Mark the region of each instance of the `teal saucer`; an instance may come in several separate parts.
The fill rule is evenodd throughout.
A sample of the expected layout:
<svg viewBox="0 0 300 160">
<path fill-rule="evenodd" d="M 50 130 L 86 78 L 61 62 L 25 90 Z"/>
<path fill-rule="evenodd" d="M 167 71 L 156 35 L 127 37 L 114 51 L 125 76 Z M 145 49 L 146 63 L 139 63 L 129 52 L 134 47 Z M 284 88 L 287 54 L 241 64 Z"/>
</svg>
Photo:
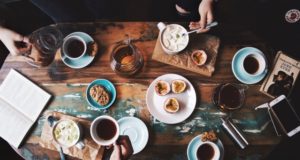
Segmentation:
<svg viewBox="0 0 300 160">
<path fill-rule="evenodd" d="M 266 70 L 260 74 L 256 76 L 248 76 L 245 74 L 243 72 L 240 68 L 241 65 L 242 67 L 242 61 L 246 55 L 247 56 L 250 53 L 254 53 L 252 52 L 258 53 L 265 57 L 263 53 L 259 50 L 253 47 L 245 47 L 236 52 L 236 53 L 233 58 L 232 63 L 232 70 L 235 77 L 241 82 L 245 84 L 253 84 L 257 83 L 263 79 L 266 75 L 268 70 L 266 66 Z"/>
<path fill-rule="evenodd" d="M 78 69 L 83 68 L 87 66 L 93 61 L 94 57 L 95 56 L 91 56 L 87 53 L 85 53 L 85 55 L 78 59 L 74 60 L 67 57 L 66 57 L 61 48 L 61 58 L 65 65 L 66 65 L 71 68 L 76 69 Z M 81 36 L 79 37 L 83 38 L 86 43 L 87 44 L 92 43 L 94 42 L 93 38 L 89 35 L 83 32 L 76 32 L 69 34 L 66 38 L 70 36 L 76 35 L 77 36 Z"/>
<path fill-rule="evenodd" d="M 114 86 L 109 80 L 103 79 L 97 79 L 95 80 L 89 84 L 86 90 L 86 99 L 90 106 L 92 106 L 96 108 L 102 109 L 106 109 L 110 107 L 114 102 L 116 98 L 116 90 Z M 92 87 L 96 85 L 100 85 L 104 87 L 107 92 L 108 92 L 110 96 L 110 100 L 108 104 L 104 106 L 103 106 L 99 104 L 90 96 L 89 92 L 91 88 Z"/>
<path fill-rule="evenodd" d="M 190 141 L 189 145 L 188 143 L 187 154 L 188 160 L 197 160 L 197 150 L 201 143 L 202 145 L 203 141 L 201 139 L 201 135 L 199 135 L 195 137 Z M 214 143 L 219 147 L 220 151 L 220 158 L 218 159 L 223 160 L 224 156 L 224 147 L 220 139 L 219 139 L 215 142 Z"/>
</svg>

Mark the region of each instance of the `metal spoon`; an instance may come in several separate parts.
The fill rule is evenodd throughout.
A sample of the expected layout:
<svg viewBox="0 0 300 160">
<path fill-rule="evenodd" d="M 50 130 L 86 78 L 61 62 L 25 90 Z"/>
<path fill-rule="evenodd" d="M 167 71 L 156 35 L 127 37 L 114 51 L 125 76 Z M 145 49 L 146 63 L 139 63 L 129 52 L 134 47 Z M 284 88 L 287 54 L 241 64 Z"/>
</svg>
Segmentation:
<svg viewBox="0 0 300 160">
<path fill-rule="evenodd" d="M 214 21 L 216 22 L 212 22 L 212 23 L 206 25 L 205 29 L 209 29 L 213 27 L 218 25 L 218 22 Z M 182 34 L 182 36 L 184 36 L 195 32 L 200 31 L 198 30 L 202 28 L 198 28 L 198 29 L 193 30 Z"/>
<path fill-rule="evenodd" d="M 55 122 L 56 124 L 58 120 L 54 117 L 52 116 L 48 116 L 47 121 L 51 128 L 52 127 L 55 125 Z M 60 155 L 61 160 L 65 160 L 65 157 L 61 146 L 60 145 L 58 150 Z"/>
</svg>

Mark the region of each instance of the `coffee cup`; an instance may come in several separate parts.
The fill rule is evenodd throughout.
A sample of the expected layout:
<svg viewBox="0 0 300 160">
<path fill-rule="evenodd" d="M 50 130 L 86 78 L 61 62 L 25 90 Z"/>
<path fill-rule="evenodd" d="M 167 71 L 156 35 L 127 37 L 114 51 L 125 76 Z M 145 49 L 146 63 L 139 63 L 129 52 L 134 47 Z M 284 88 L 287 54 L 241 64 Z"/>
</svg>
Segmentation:
<svg viewBox="0 0 300 160">
<path fill-rule="evenodd" d="M 210 141 L 206 141 L 202 143 L 197 146 L 197 148 L 196 153 L 195 153 L 198 160 L 219 160 L 220 158 L 220 150 L 218 146 L 214 143 Z"/>
<path fill-rule="evenodd" d="M 82 140 L 82 129 L 79 123 L 76 122 L 72 120 L 61 120 L 56 123 L 55 124 L 52 129 L 52 134 L 54 141 L 56 141 L 60 146 L 68 148 L 71 147 L 75 146 L 80 149 L 83 149 L 85 145 L 84 144 Z"/>
<path fill-rule="evenodd" d="M 65 37 L 62 46 L 62 50 L 65 56 L 68 58 L 72 60 L 76 60 L 79 59 L 84 56 L 87 50 L 87 45 L 85 40 L 81 37 L 77 35 L 73 35 Z"/>
<path fill-rule="evenodd" d="M 110 116 L 104 115 L 105 116 L 100 116 L 95 119 L 92 123 L 90 128 L 90 132 L 93 139 L 96 143 L 100 145 L 107 146 L 112 144 L 118 139 L 119 135 L 119 126 L 116 120 Z"/>
<path fill-rule="evenodd" d="M 180 52 L 186 48 L 189 42 L 189 34 L 187 34 L 187 30 L 182 26 L 178 24 L 173 24 L 165 25 L 164 23 L 160 22 L 157 25 L 160 31 L 159 36 L 159 40 L 163 50 L 164 50 L 165 53 L 172 55 L 176 54 Z"/>
<path fill-rule="evenodd" d="M 261 75 L 266 69 L 267 66 L 265 56 L 260 52 L 250 52 L 246 54 L 245 54 L 241 60 L 241 64 L 240 68 L 242 72 L 243 73 L 248 77 L 252 77 Z"/>
</svg>

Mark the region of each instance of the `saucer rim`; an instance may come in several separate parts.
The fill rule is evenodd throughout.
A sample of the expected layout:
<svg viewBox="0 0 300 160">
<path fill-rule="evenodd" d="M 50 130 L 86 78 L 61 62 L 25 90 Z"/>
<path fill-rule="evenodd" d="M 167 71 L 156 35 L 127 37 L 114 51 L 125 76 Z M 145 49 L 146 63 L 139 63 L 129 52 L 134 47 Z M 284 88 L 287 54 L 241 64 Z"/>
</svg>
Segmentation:
<svg viewBox="0 0 300 160">
<path fill-rule="evenodd" d="M 95 56 L 90 56 L 86 51 L 84 55 L 77 59 L 71 59 L 65 56 L 65 54 L 61 47 L 60 51 L 61 59 L 65 65 L 66 65 L 71 68 L 75 69 L 79 69 L 83 68 L 87 66 L 94 60 Z M 90 42 L 95 42 L 95 40 L 88 34 L 84 32 L 73 32 L 66 36 L 64 39 L 70 36 L 74 36 L 75 35 L 83 38 L 84 39 L 83 37 L 85 37 L 89 40 L 85 42 L 87 43 Z M 76 62 L 83 61 L 81 65 L 72 65 L 72 62 L 75 62 L 78 61 Z M 71 64 L 70 62 L 71 60 Z"/>
</svg>

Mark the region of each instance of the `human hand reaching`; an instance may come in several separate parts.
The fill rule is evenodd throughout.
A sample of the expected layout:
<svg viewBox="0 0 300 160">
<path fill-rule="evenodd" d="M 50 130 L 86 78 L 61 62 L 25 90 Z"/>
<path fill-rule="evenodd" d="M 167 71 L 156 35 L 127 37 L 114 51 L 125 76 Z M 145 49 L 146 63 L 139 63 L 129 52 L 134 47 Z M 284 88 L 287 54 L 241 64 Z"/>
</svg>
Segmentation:
<svg viewBox="0 0 300 160">
<path fill-rule="evenodd" d="M 128 136 L 120 136 L 116 143 L 114 143 L 113 150 L 112 154 L 111 155 L 110 160 L 125 160 L 129 159 L 129 157 L 133 154 L 133 150 L 130 140 Z"/>
<path fill-rule="evenodd" d="M 209 31 L 209 29 L 205 29 L 206 25 L 212 23 L 214 18 L 213 15 L 213 0 L 202 0 L 200 4 L 198 9 L 200 16 L 200 20 L 197 22 L 190 22 L 189 26 L 190 30 L 200 29 L 197 32 L 197 33 L 201 33 Z"/>
<path fill-rule="evenodd" d="M 7 48 L 12 55 L 20 55 L 20 54 L 25 52 L 29 50 L 31 46 L 29 42 L 29 41 L 28 37 L 22 35 L 11 30 L 0 26 L 0 39 Z"/>
</svg>

